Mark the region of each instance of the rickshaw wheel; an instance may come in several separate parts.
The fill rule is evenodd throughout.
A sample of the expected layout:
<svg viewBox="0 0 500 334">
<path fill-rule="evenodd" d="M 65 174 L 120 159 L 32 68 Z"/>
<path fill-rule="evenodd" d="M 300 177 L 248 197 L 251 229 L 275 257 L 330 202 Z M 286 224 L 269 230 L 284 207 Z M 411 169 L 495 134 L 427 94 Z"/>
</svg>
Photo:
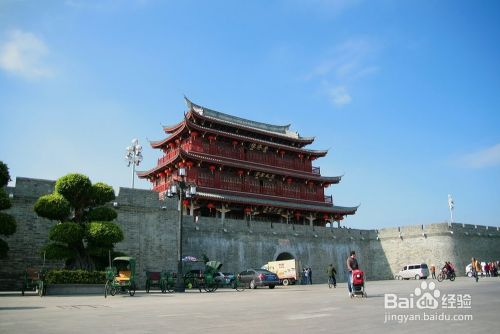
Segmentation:
<svg viewBox="0 0 500 334">
<path fill-rule="evenodd" d="M 107 298 L 107 295 L 110 294 L 110 283 L 108 280 L 105 285 L 104 293 L 104 297 Z"/>
<path fill-rule="evenodd" d="M 44 288 L 44 284 L 42 280 L 40 283 L 39 281 L 38 289 L 38 293 L 41 298 L 43 295 Z"/>
<path fill-rule="evenodd" d="M 167 291 L 171 293 L 174 292 L 174 285 L 172 284 L 173 285 L 169 285 L 167 282 L 165 285 Z"/>
<path fill-rule="evenodd" d="M 132 284 L 129 290 L 129 294 L 130 296 L 134 296 L 136 291 L 135 283 L 132 283 Z"/>
<path fill-rule="evenodd" d="M 208 292 L 215 292 L 217 290 L 217 286 L 212 286 L 210 287 L 205 287 L 205 291 Z"/>
<path fill-rule="evenodd" d="M 110 289 L 110 291 L 109 291 L 111 295 L 111 296 L 115 296 L 116 292 L 117 292 L 115 287 L 113 286 L 111 286 Z"/>
</svg>

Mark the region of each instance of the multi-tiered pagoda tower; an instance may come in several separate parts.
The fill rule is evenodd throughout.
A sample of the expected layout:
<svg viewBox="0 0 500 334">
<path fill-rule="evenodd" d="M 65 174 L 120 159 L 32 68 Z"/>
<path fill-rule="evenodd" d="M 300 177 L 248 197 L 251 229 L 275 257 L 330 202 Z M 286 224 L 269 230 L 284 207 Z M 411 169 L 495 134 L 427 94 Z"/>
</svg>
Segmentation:
<svg viewBox="0 0 500 334">
<path fill-rule="evenodd" d="M 149 179 L 162 198 L 171 184 L 179 180 L 178 171 L 179 167 L 185 167 L 187 174 L 187 182 L 197 186 L 196 196 L 182 203 L 190 215 L 213 216 L 219 211 L 223 217 L 259 219 L 275 221 L 324 226 L 327 221 L 341 221 L 345 215 L 353 215 L 358 207 L 345 207 L 335 206 L 331 196 L 325 196 L 324 189 L 329 186 L 340 182 L 341 176 L 329 177 L 321 176 L 319 167 L 312 167 L 312 161 L 325 156 L 327 151 L 306 149 L 305 147 L 314 141 L 314 137 L 302 137 L 297 133 L 289 130 L 290 125 L 272 125 L 240 118 L 209 109 L 193 103 L 186 98 L 188 109 L 184 116 L 184 120 L 173 126 L 164 127 L 164 131 L 170 136 L 162 140 L 151 142 L 151 147 L 163 150 L 163 156 L 159 159 L 156 167 L 146 172 L 138 172 L 138 177 Z"/>
</svg>

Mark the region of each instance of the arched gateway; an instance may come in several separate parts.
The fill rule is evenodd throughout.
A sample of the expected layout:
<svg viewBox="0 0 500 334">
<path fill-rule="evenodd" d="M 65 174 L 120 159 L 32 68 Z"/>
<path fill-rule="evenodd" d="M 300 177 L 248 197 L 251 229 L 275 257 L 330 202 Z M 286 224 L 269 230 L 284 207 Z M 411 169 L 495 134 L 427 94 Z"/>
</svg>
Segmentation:
<svg viewBox="0 0 500 334">
<path fill-rule="evenodd" d="M 282 252 L 284 253 L 281 253 L 277 256 L 276 261 L 288 260 L 292 260 L 296 258 L 291 254 L 287 252 Z"/>
</svg>

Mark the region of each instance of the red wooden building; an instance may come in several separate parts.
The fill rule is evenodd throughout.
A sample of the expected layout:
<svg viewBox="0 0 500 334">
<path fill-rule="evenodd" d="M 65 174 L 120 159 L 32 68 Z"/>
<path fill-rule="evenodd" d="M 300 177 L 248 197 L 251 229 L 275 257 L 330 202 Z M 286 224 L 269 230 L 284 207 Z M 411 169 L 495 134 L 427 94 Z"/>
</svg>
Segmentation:
<svg viewBox="0 0 500 334">
<path fill-rule="evenodd" d="M 331 196 L 325 196 L 324 189 L 329 186 L 340 182 L 341 176 L 329 177 L 321 176 L 319 167 L 312 166 L 313 161 L 326 155 L 327 151 L 306 149 L 305 147 L 314 141 L 314 137 L 302 137 L 297 133 L 289 130 L 290 125 L 272 125 L 244 119 L 209 109 L 193 103 L 186 98 L 188 109 L 181 122 L 173 126 L 163 127 L 168 137 L 160 141 L 151 142 L 151 147 L 163 150 L 163 156 L 158 159 L 157 166 L 148 171 L 138 173 L 139 178 L 147 178 L 152 182 L 154 190 L 160 193 L 160 197 L 164 196 L 173 181 L 178 181 L 178 168 L 184 166 L 187 173 L 186 182 L 197 186 L 197 193 L 193 198 L 184 200 L 183 204 L 191 215 L 213 216 L 218 211 L 224 217 L 262 219 L 273 221 L 289 222 L 324 226 L 326 221 L 340 221 L 346 215 L 353 215 L 358 207 L 345 207 L 335 206 Z"/>
</svg>

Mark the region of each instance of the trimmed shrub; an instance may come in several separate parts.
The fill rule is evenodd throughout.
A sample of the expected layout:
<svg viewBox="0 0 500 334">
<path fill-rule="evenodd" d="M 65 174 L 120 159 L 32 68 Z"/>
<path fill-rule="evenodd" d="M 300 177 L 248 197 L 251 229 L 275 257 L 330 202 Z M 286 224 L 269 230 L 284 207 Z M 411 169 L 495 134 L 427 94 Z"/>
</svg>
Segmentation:
<svg viewBox="0 0 500 334">
<path fill-rule="evenodd" d="M 106 281 L 106 277 L 105 272 L 101 271 L 70 270 L 52 270 L 47 273 L 46 279 L 48 284 L 104 284 Z"/>
<path fill-rule="evenodd" d="M 14 217 L 8 214 L 0 212 L 0 235 L 3 235 L 8 236 L 14 234 L 16 230 L 17 225 Z"/>
<path fill-rule="evenodd" d="M 98 207 L 96 208 L 91 210 L 88 214 L 88 220 L 91 221 L 112 221 L 117 218 L 117 214 L 115 210 L 111 208 L 105 207 Z"/>
<path fill-rule="evenodd" d="M 42 247 L 41 254 L 45 253 L 46 258 L 50 260 L 64 260 L 74 258 L 76 255 L 76 250 L 72 249 L 67 246 L 55 243 L 51 243 Z"/>
<path fill-rule="evenodd" d="M 12 205 L 8 196 L 6 192 L 1 188 L 0 189 L 0 210 L 2 210 L 9 209 Z"/>
<path fill-rule="evenodd" d="M 4 240 L 0 239 L 0 258 L 6 258 L 8 253 L 9 249 L 8 245 Z"/>
<path fill-rule="evenodd" d="M 53 241 L 70 244 L 80 243 L 84 235 L 84 228 L 77 223 L 71 222 L 64 222 L 56 225 L 51 228 L 49 232 L 49 239 Z"/>
<path fill-rule="evenodd" d="M 122 232 L 118 225 L 110 222 L 104 222 L 92 222 L 88 224 L 88 228 L 87 235 L 88 240 L 93 243 L 103 245 L 111 245 L 118 242 L 122 241 L 124 237 Z"/>
<path fill-rule="evenodd" d="M 61 195 L 57 193 L 41 196 L 35 203 L 34 209 L 38 216 L 52 220 L 56 220 L 61 221 L 65 220 L 70 214 L 70 203 Z"/>
<path fill-rule="evenodd" d="M 7 165 L 1 161 L 0 162 L 0 187 L 3 187 L 7 185 L 10 180 L 10 177 Z"/>
<path fill-rule="evenodd" d="M 104 183 L 100 182 L 93 184 L 92 187 L 92 201 L 93 199 L 95 205 L 103 205 L 115 199 L 115 196 L 114 189 L 110 186 Z"/>
<path fill-rule="evenodd" d="M 58 179 L 55 186 L 55 191 L 63 196 L 70 203 L 72 207 L 76 208 L 80 208 L 85 207 L 88 203 L 90 199 L 92 192 L 92 185 L 90 180 L 87 176 L 80 174 L 72 173 L 74 174 L 68 174 Z"/>
</svg>

